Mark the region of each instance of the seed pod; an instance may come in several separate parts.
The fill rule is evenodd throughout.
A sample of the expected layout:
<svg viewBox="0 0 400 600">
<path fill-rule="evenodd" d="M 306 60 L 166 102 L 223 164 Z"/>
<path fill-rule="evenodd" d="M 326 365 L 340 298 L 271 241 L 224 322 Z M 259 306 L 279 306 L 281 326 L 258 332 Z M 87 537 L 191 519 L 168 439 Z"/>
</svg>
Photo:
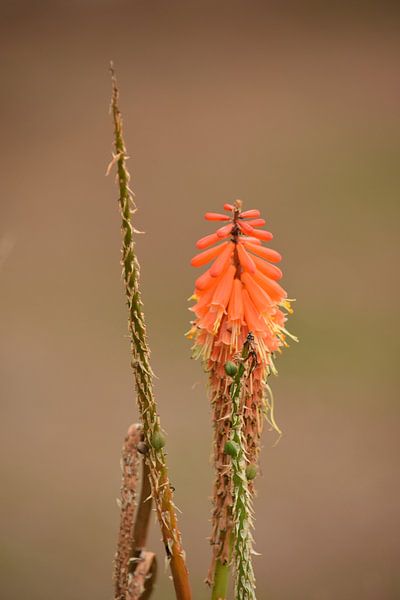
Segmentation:
<svg viewBox="0 0 400 600">
<path fill-rule="evenodd" d="M 248 464 L 246 468 L 246 476 L 247 480 L 252 480 L 256 477 L 257 473 L 257 466 L 254 464 Z"/>
<path fill-rule="evenodd" d="M 239 447 L 237 443 L 231 440 L 228 440 L 225 444 L 224 451 L 225 453 L 234 458 L 238 456 L 239 451 Z"/>
<path fill-rule="evenodd" d="M 225 364 L 225 371 L 228 376 L 233 377 L 236 375 L 237 371 L 237 366 L 231 361 L 227 361 Z"/>
<path fill-rule="evenodd" d="M 156 431 L 153 435 L 151 441 L 152 445 L 157 451 L 162 449 L 165 445 L 166 441 L 164 436 L 163 435 L 160 431 Z"/>
</svg>

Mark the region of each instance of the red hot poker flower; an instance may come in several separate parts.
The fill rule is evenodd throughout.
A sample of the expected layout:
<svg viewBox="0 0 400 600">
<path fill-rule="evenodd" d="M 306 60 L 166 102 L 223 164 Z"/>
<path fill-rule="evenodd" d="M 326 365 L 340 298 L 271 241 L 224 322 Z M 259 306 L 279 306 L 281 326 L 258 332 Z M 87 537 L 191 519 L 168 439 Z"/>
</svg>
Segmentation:
<svg viewBox="0 0 400 600">
<path fill-rule="evenodd" d="M 272 233 L 258 228 L 265 224 L 258 210 L 240 211 L 241 204 L 239 200 L 234 205 L 225 203 L 224 208 L 230 215 L 208 212 L 205 216 L 206 220 L 229 222 L 218 229 L 216 233 L 201 238 L 196 244 L 199 249 L 207 249 L 194 257 L 191 262 L 192 266 L 199 267 L 211 263 L 208 269 L 197 279 L 193 298 L 198 302 L 190 309 L 195 313 L 196 317 L 188 336 L 195 339 L 194 354 L 208 361 L 215 353 L 215 348 L 219 349 L 221 364 L 240 350 L 249 332 L 254 335 L 258 354 L 259 364 L 265 369 L 274 371 L 272 354 L 286 344 L 287 332 L 284 327 L 286 316 L 284 311 L 291 312 L 290 305 L 285 291 L 277 282 L 283 274 L 274 264 L 281 260 L 280 253 L 261 244 L 272 239 Z M 242 306 L 241 316 L 237 319 L 237 311 L 230 308 L 231 304 L 235 307 Z"/>
<path fill-rule="evenodd" d="M 217 231 L 200 239 L 195 246 L 202 251 L 191 260 L 192 267 L 209 266 L 196 280 L 192 298 L 196 302 L 191 308 L 195 318 L 187 335 L 194 340 L 193 353 L 195 358 L 201 358 L 209 376 L 210 390 L 214 427 L 214 460 L 216 471 L 212 536 L 213 559 L 209 579 L 211 583 L 216 559 L 227 564 L 230 553 L 229 546 L 232 528 L 232 485 L 229 467 L 229 458 L 224 451 L 225 443 L 229 439 L 231 406 L 229 392 L 230 381 L 225 372 L 224 365 L 241 352 L 248 335 L 253 334 L 257 365 L 246 384 L 244 395 L 244 427 L 247 460 L 252 464 L 257 463 L 264 414 L 275 429 L 271 400 L 268 395 L 266 381 L 270 372 L 274 372 L 273 355 L 285 345 L 288 334 L 285 328 L 286 312 L 292 312 L 286 292 L 278 282 L 283 274 L 276 265 L 281 259 L 280 253 L 262 244 L 273 239 L 272 233 L 259 228 L 266 225 L 258 210 L 241 211 L 241 201 L 223 207 L 228 214 L 209 212 L 205 214 L 206 221 L 222 222 Z M 253 482 L 249 482 L 249 488 L 253 489 Z"/>
</svg>

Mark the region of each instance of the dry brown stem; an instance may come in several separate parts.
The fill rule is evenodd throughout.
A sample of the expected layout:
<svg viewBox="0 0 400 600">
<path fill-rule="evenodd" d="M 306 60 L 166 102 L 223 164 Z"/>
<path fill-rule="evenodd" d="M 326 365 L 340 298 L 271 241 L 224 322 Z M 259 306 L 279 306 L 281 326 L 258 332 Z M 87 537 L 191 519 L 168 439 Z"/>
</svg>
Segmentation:
<svg viewBox="0 0 400 600">
<path fill-rule="evenodd" d="M 142 429 L 138 423 L 130 426 L 123 445 L 121 462 L 122 472 L 122 481 L 120 497 L 120 523 L 114 573 L 115 591 L 115 600 L 142 600 L 150 596 L 156 573 L 156 563 L 155 554 L 145 550 L 152 502 L 149 496 L 148 470 L 145 466 L 145 461 L 140 459 L 143 442 Z M 142 462 L 142 485 L 141 494 L 138 506 L 136 500 L 139 481 L 139 474 L 140 462 Z"/>
</svg>

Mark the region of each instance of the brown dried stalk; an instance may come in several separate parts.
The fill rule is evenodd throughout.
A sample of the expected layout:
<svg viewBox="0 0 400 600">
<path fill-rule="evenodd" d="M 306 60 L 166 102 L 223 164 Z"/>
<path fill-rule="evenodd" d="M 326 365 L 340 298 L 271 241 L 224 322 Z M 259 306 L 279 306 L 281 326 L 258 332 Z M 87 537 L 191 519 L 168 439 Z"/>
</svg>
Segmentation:
<svg viewBox="0 0 400 600">
<path fill-rule="evenodd" d="M 115 600 L 136 600 L 148 598 L 151 593 L 156 573 L 156 562 L 154 553 L 145 551 L 145 546 L 151 509 L 151 497 L 149 499 L 148 472 L 143 459 L 143 479 L 141 495 L 135 521 L 136 500 L 139 472 L 140 454 L 142 443 L 142 437 L 141 426 L 136 424 L 129 428 L 122 450 L 122 482 L 120 500 L 120 525 L 117 549 L 114 566 Z"/>
<path fill-rule="evenodd" d="M 122 262 L 124 283 L 129 314 L 128 323 L 131 339 L 132 365 L 136 382 L 137 398 L 146 449 L 145 459 L 149 474 L 152 495 L 155 505 L 167 557 L 169 561 L 176 594 L 178 600 L 190 600 L 192 596 L 190 586 L 173 499 L 172 489 L 169 480 L 164 448 L 165 442 L 161 429 L 152 383 L 153 374 L 150 366 L 149 353 L 139 285 L 139 265 L 136 257 L 131 216 L 136 210 L 133 198 L 134 194 L 129 187 L 130 177 L 125 165 L 127 156 L 122 130 L 122 119 L 118 104 L 119 94 L 113 67 L 111 64 L 112 86 L 111 110 L 114 122 L 115 136 L 115 154 L 111 164 L 117 163 L 117 175 L 119 187 L 119 204 L 122 221 Z"/>
</svg>

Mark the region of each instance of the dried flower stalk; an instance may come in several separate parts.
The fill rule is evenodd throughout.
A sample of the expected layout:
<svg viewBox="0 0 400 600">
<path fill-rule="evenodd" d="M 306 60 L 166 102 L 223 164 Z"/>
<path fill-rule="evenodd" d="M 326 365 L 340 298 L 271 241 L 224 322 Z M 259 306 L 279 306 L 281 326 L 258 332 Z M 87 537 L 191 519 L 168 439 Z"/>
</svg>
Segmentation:
<svg viewBox="0 0 400 600">
<path fill-rule="evenodd" d="M 143 437 L 146 448 L 145 458 L 148 469 L 152 495 L 155 505 L 167 557 L 169 561 L 176 594 L 178 600 L 190 600 L 192 596 L 176 514 L 171 486 L 169 480 L 164 448 L 165 442 L 161 429 L 152 383 L 153 374 L 150 364 L 145 325 L 139 283 L 139 265 L 136 257 L 131 216 L 136 209 L 133 199 L 134 195 L 129 186 L 130 177 L 126 167 L 127 154 L 122 131 L 122 119 L 118 104 L 119 94 L 113 67 L 111 64 L 112 88 L 111 111 L 113 116 L 115 137 L 115 153 L 112 164 L 116 163 L 119 188 L 119 206 L 122 219 L 122 258 L 123 276 L 129 315 L 128 322 L 131 339 L 132 365 L 136 383 L 137 399 L 143 431 Z"/>
<path fill-rule="evenodd" d="M 147 537 L 149 521 L 151 510 L 151 497 L 149 498 L 148 470 L 143 459 L 142 478 L 142 488 L 138 508 L 136 500 L 139 475 L 140 452 L 142 444 L 142 429 L 140 425 L 135 424 L 130 426 L 123 445 L 121 462 L 122 472 L 122 482 L 119 502 L 120 508 L 120 525 L 117 548 L 114 565 L 115 600 L 138 600 L 150 597 L 156 573 L 156 559 L 155 554 L 144 549 Z"/>
<path fill-rule="evenodd" d="M 141 435 L 139 426 L 132 426 L 129 431 L 124 441 L 121 460 L 122 474 L 122 482 L 119 502 L 120 510 L 120 524 L 116 554 L 114 564 L 115 600 L 123 600 L 127 597 L 129 568 L 131 556 L 133 527 L 134 523 L 134 517 L 136 506 L 136 497 L 139 474 L 139 455 L 137 450 L 137 446 L 140 441 Z"/>
</svg>

